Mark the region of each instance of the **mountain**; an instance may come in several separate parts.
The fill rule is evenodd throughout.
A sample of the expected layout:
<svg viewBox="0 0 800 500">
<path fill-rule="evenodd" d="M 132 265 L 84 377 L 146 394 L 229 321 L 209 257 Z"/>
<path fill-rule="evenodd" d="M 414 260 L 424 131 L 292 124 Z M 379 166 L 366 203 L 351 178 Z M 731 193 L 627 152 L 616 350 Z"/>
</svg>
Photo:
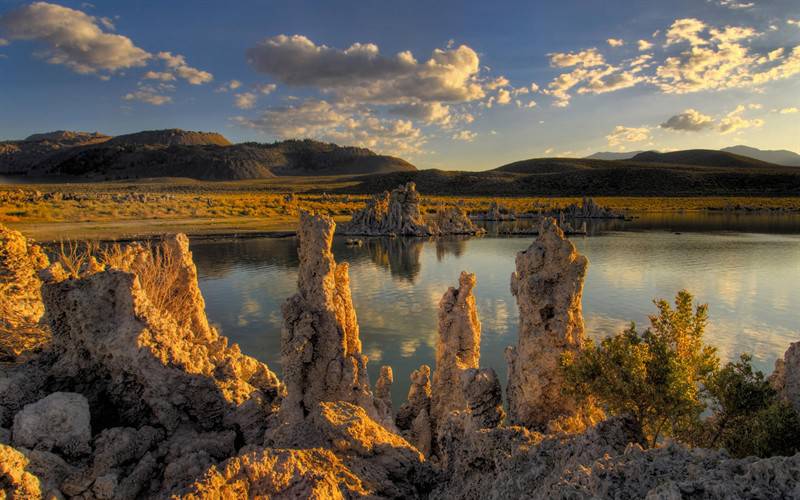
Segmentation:
<svg viewBox="0 0 800 500">
<path fill-rule="evenodd" d="M 25 174 L 38 177 L 55 176 L 79 176 L 91 179 L 113 179 L 155 177 L 183 177 L 212 180 L 233 180 L 263 178 L 278 176 L 304 176 L 374 174 L 401 171 L 413 171 L 417 168 L 403 159 L 377 154 L 365 148 L 346 147 L 310 140 L 290 140 L 270 144 L 252 143 L 233 144 L 220 134 L 169 129 L 141 132 L 113 137 L 79 132 L 57 132 L 33 135 L 22 141 L 9 141 L 0 143 L 0 173 Z"/>
<path fill-rule="evenodd" d="M 742 145 L 738 145 L 731 147 L 723 148 L 721 151 L 737 154 L 780 165 L 791 166 L 800 166 L 800 154 L 787 150 L 763 150 Z"/>
<path fill-rule="evenodd" d="M 737 166 L 676 164 L 659 161 L 607 160 L 564 158 L 541 158 L 519 161 L 487 171 L 477 172 L 429 170 L 383 174 L 352 179 L 358 183 L 339 190 L 340 192 L 373 193 L 392 188 L 401 183 L 415 181 L 419 191 L 425 194 L 491 196 L 730 196 L 787 196 L 800 194 L 800 169 L 766 163 L 725 153 L 716 152 L 722 157 L 729 155 L 737 160 Z M 687 155 L 687 157 L 667 157 L 686 161 L 694 161 L 702 155 Z"/>
<path fill-rule="evenodd" d="M 625 160 L 629 159 L 638 154 L 645 152 L 640 150 L 641 151 L 617 152 L 597 152 L 585 157 L 585 159 L 612 160 Z"/>
<path fill-rule="evenodd" d="M 749 157 L 727 152 L 716 150 L 694 149 L 661 153 L 654 151 L 649 151 L 637 154 L 630 160 L 636 162 L 659 163 L 664 163 L 676 165 L 690 165 L 710 167 L 765 167 L 770 168 L 776 165 Z"/>
</svg>

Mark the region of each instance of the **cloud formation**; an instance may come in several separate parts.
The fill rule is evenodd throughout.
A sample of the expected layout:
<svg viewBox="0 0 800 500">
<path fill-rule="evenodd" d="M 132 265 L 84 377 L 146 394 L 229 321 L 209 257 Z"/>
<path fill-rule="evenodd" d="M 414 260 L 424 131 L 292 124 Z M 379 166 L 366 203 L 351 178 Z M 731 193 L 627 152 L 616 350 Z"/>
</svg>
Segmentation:
<svg viewBox="0 0 800 500">
<path fill-rule="evenodd" d="M 744 105 L 739 105 L 732 111 L 727 114 L 720 120 L 719 127 L 719 131 L 723 134 L 733 133 L 748 128 L 761 127 L 765 123 L 763 119 L 748 119 L 743 117 L 742 115 L 746 109 Z"/>
<path fill-rule="evenodd" d="M 314 138 L 375 149 L 401 155 L 420 153 L 425 140 L 421 132 L 410 120 L 396 119 L 382 119 L 373 115 L 369 110 L 328 102 L 324 100 L 308 99 L 298 103 L 268 108 L 255 117 L 236 116 L 231 120 L 238 125 L 255 130 L 264 134 L 284 139 L 295 138 Z"/>
<path fill-rule="evenodd" d="M 199 85 L 211 82 L 214 76 L 211 73 L 192 67 L 187 64 L 184 56 L 177 54 L 174 55 L 170 52 L 158 52 L 157 57 L 165 62 L 166 66 L 171 70 L 179 77 L 185 80 L 192 85 Z"/>
<path fill-rule="evenodd" d="M 713 118 L 694 109 L 690 108 L 682 112 L 671 117 L 666 121 L 660 125 L 661 128 L 682 131 L 700 131 L 713 127 Z"/>
<path fill-rule="evenodd" d="M 255 106 L 258 97 L 256 93 L 250 92 L 244 92 L 235 95 L 235 106 L 240 109 L 251 109 Z"/>
<path fill-rule="evenodd" d="M 624 40 L 620 39 L 610 38 L 607 41 L 608 45 L 612 47 L 619 47 L 624 45 Z"/>
<path fill-rule="evenodd" d="M 137 90 L 124 95 L 123 99 L 127 101 L 137 101 L 142 102 L 156 106 L 167 104 L 172 102 L 172 97 L 163 93 L 164 90 L 170 90 L 167 88 L 159 88 L 149 85 L 140 85 Z"/>
<path fill-rule="evenodd" d="M 5 39 L 12 41 L 22 40 L 37 41 L 48 47 L 39 53 L 48 63 L 63 65 L 80 74 L 93 74 L 103 72 L 114 72 L 130 68 L 145 66 L 152 57 L 147 51 L 135 46 L 131 39 L 121 35 L 104 32 L 99 25 L 103 21 L 77 10 L 45 2 L 34 2 L 11 11 L 0 17 L 0 31 Z"/>
<path fill-rule="evenodd" d="M 287 85 L 313 87 L 342 99 L 348 99 L 381 104 L 397 104 L 417 101 L 426 102 L 465 102 L 482 98 L 486 94 L 478 78 L 480 63 L 477 53 L 465 44 L 453 49 L 435 49 L 428 60 L 420 64 L 408 50 L 389 56 L 382 55 L 377 45 L 370 43 L 356 43 L 343 50 L 316 44 L 304 35 L 278 35 L 264 40 L 246 51 L 248 61 L 253 68 Z"/>
<path fill-rule="evenodd" d="M 624 149 L 627 143 L 635 143 L 647 141 L 651 139 L 650 129 L 643 127 L 626 127 L 618 124 L 614 129 L 606 138 L 609 146 Z"/>
</svg>

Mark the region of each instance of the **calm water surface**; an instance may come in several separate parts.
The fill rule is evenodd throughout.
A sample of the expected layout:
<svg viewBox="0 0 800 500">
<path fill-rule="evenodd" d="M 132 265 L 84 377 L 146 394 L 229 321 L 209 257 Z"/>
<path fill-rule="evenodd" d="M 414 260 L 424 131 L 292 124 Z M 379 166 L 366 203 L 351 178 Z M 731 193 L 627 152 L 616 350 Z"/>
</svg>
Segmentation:
<svg viewBox="0 0 800 500">
<path fill-rule="evenodd" d="M 590 224 L 590 236 L 572 238 L 576 246 L 590 261 L 583 299 L 587 335 L 597 338 L 617 332 L 633 320 L 643 327 L 654 310 L 653 298 L 672 298 L 681 287 L 690 290 L 698 300 L 709 304 L 711 318 L 706 340 L 719 347 L 721 358 L 732 359 L 742 352 L 751 352 L 758 367 L 768 372 L 790 342 L 800 340 L 800 216 L 723 215 L 719 214 L 691 215 L 652 215 L 631 222 L 607 221 Z M 410 372 L 422 364 L 434 365 L 438 302 L 449 286 L 456 286 L 461 270 L 477 273 L 476 299 L 482 326 L 481 365 L 493 367 L 505 381 L 504 347 L 516 342 L 518 310 L 508 286 L 516 252 L 527 248 L 533 237 L 492 237 L 498 227 L 490 225 L 488 237 L 431 241 L 415 239 L 366 239 L 363 248 L 349 248 L 337 237 L 333 249 L 337 261 L 349 261 L 352 292 L 373 382 L 382 363 L 394 367 L 393 399 L 398 404 L 405 399 Z M 282 302 L 296 291 L 297 254 L 295 238 L 275 239 L 267 238 L 192 242 L 192 247 L 210 319 L 246 353 L 260 359 L 280 374 L 279 354 Z"/>
</svg>

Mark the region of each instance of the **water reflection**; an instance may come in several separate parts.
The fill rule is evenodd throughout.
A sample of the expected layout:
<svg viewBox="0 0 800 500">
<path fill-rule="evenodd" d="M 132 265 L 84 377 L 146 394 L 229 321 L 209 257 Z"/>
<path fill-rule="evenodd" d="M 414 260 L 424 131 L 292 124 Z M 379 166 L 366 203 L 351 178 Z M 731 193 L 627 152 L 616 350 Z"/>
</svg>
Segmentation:
<svg viewBox="0 0 800 500">
<path fill-rule="evenodd" d="M 785 350 L 789 342 L 800 340 L 800 312 L 796 306 L 800 279 L 800 219 L 791 224 L 757 216 L 751 219 L 710 216 L 708 220 L 673 216 L 626 221 L 607 221 L 590 224 L 591 236 L 572 239 L 590 261 L 583 302 L 587 333 L 598 338 L 618 331 L 632 321 L 645 325 L 655 297 L 671 298 L 680 288 L 687 288 L 710 307 L 709 341 L 720 348 L 720 355 L 729 360 L 744 351 L 753 352 L 758 368 L 771 370 L 775 358 Z M 502 380 L 507 375 L 503 349 L 516 341 L 517 306 L 509 290 L 509 277 L 514 267 L 515 253 L 530 244 L 531 237 L 488 237 L 479 238 L 417 239 L 365 239 L 364 247 L 348 247 L 343 239 L 335 238 L 333 250 L 337 260 L 350 262 L 352 292 L 361 328 L 364 352 L 371 358 L 370 374 L 375 381 L 381 363 L 392 365 L 395 372 L 394 399 L 398 404 L 404 399 L 411 371 L 423 363 L 433 364 L 436 335 L 436 307 L 443 293 L 456 283 L 461 269 L 477 273 L 476 300 L 483 328 L 481 364 L 495 368 Z M 281 303 L 296 291 L 296 239 L 295 238 L 197 241 L 191 244 L 210 318 L 247 353 L 263 360 L 279 373 Z"/>
</svg>

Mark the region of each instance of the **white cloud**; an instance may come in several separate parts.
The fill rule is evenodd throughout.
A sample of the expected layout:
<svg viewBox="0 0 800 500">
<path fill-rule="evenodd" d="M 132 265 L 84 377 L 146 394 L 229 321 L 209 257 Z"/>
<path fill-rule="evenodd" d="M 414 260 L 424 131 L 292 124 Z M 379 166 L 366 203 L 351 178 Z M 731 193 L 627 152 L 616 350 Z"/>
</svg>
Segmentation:
<svg viewBox="0 0 800 500">
<path fill-rule="evenodd" d="M 446 126 L 450 124 L 453 118 L 451 114 L 448 106 L 438 102 L 429 103 L 415 102 L 416 103 L 400 104 L 388 108 L 388 113 L 421 121 L 427 124 L 436 124 Z M 469 120 L 473 119 L 471 114 Z"/>
<path fill-rule="evenodd" d="M 254 118 L 238 116 L 233 118 L 234 123 L 258 131 L 267 135 L 283 139 L 306 137 L 365 147 L 388 153 L 401 155 L 418 154 L 426 141 L 421 132 L 410 120 L 395 120 L 381 119 L 371 114 L 368 110 L 354 109 L 347 105 L 332 104 L 324 100 L 309 99 L 294 105 L 269 108 Z"/>
<path fill-rule="evenodd" d="M 261 85 L 256 85 L 256 90 L 263 95 L 268 95 L 275 91 L 277 89 L 277 85 L 275 84 L 259 84 Z"/>
<path fill-rule="evenodd" d="M 740 105 L 720 120 L 719 129 L 722 134 L 726 134 L 749 128 L 754 128 L 763 126 L 765 122 L 761 119 L 748 119 L 741 116 L 746 109 L 744 105 Z"/>
<path fill-rule="evenodd" d="M 800 19 L 795 20 L 791 19 L 787 19 L 786 22 L 789 25 L 793 25 L 797 27 L 800 27 Z"/>
<path fill-rule="evenodd" d="M 609 38 L 608 40 L 607 38 L 607 43 L 612 47 L 618 47 L 623 46 L 625 42 L 621 39 Z"/>
<path fill-rule="evenodd" d="M 210 73 L 187 65 L 184 56 L 177 54 L 174 55 L 170 52 L 162 52 L 157 53 L 158 58 L 164 61 L 167 67 L 174 71 L 178 76 L 193 85 L 199 85 L 211 82 L 214 76 Z"/>
<path fill-rule="evenodd" d="M 693 46 L 698 46 L 707 44 L 706 40 L 699 35 L 707 29 L 707 25 L 703 22 L 695 18 L 676 19 L 666 33 L 666 46 L 686 42 Z"/>
<path fill-rule="evenodd" d="M 6 13 L 0 19 L 0 31 L 7 40 L 29 40 L 41 42 L 48 48 L 38 53 L 52 64 L 64 65 L 81 74 L 93 74 L 101 72 L 113 72 L 129 68 L 145 66 L 152 56 L 147 51 L 135 46 L 131 40 L 124 36 L 106 32 L 98 25 L 101 21 L 80 11 L 45 2 L 34 2 Z"/>
<path fill-rule="evenodd" d="M 740 2 L 736 0 L 718 0 L 717 4 L 724 7 L 735 10 L 747 9 L 752 8 L 755 4 L 752 2 Z"/>
<path fill-rule="evenodd" d="M 627 127 L 619 125 L 614 128 L 611 134 L 607 135 L 606 138 L 609 146 L 624 148 L 626 143 L 635 143 L 647 141 L 651 139 L 650 129 L 643 127 Z"/>
<path fill-rule="evenodd" d="M 3 38 L 0 38 L 0 47 L 9 45 L 10 42 L 7 40 Z"/>
<path fill-rule="evenodd" d="M 637 45 L 639 51 L 646 51 L 651 49 L 654 45 L 654 44 L 646 40 L 642 39 L 638 40 Z"/>
<path fill-rule="evenodd" d="M 175 77 L 172 73 L 166 72 L 148 71 L 143 75 L 142 79 L 147 79 L 163 81 L 174 81 Z"/>
<path fill-rule="evenodd" d="M 474 132 L 467 130 L 463 130 L 458 132 L 452 136 L 452 140 L 460 141 L 465 142 L 473 142 L 475 138 L 476 138 L 478 134 Z"/>
<path fill-rule="evenodd" d="M 800 112 L 800 108 L 796 107 L 786 107 L 788 108 L 783 108 L 779 110 L 780 115 L 781 114 L 794 114 Z"/>
<path fill-rule="evenodd" d="M 235 95 L 235 106 L 240 109 L 251 109 L 255 106 L 258 97 L 256 93 L 250 92 L 244 92 Z"/>
<path fill-rule="evenodd" d="M 576 66 L 585 68 L 597 66 L 605 64 L 604 58 L 595 47 L 574 53 L 553 53 L 549 54 L 551 66 L 561 68 Z"/>
<path fill-rule="evenodd" d="M 476 52 L 465 44 L 453 49 L 436 49 L 425 63 L 418 62 L 410 52 L 404 51 L 390 57 L 380 54 L 378 46 L 370 43 L 356 43 L 343 50 L 316 44 L 303 35 L 280 35 L 264 40 L 254 47 L 247 50 L 247 60 L 257 71 L 267 74 L 288 85 L 313 87 L 342 99 L 348 99 L 381 104 L 397 104 L 417 101 L 464 102 L 482 98 L 485 94 L 484 88 L 479 79 L 480 61 Z"/>
<path fill-rule="evenodd" d="M 661 128 L 682 131 L 699 131 L 713 127 L 713 118 L 694 109 L 690 108 L 682 112 L 671 117 L 666 121 L 660 125 Z"/>
<path fill-rule="evenodd" d="M 498 90 L 496 102 L 500 105 L 508 105 L 511 101 L 511 94 L 506 88 Z"/>
<path fill-rule="evenodd" d="M 230 91 L 239 89 L 242 85 L 241 81 L 233 79 L 224 83 L 217 88 L 214 92 L 220 93 L 224 93 Z"/>
<path fill-rule="evenodd" d="M 137 90 L 123 96 L 124 100 L 130 101 L 134 100 L 150 104 L 155 106 L 159 106 L 173 102 L 170 96 L 161 94 L 158 89 L 148 85 L 143 85 Z"/>
<path fill-rule="evenodd" d="M 499 88 L 507 87 L 510 83 L 508 79 L 504 76 L 500 76 L 492 80 L 486 84 L 486 88 L 490 90 L 495 90 Z"/>
</svg>

